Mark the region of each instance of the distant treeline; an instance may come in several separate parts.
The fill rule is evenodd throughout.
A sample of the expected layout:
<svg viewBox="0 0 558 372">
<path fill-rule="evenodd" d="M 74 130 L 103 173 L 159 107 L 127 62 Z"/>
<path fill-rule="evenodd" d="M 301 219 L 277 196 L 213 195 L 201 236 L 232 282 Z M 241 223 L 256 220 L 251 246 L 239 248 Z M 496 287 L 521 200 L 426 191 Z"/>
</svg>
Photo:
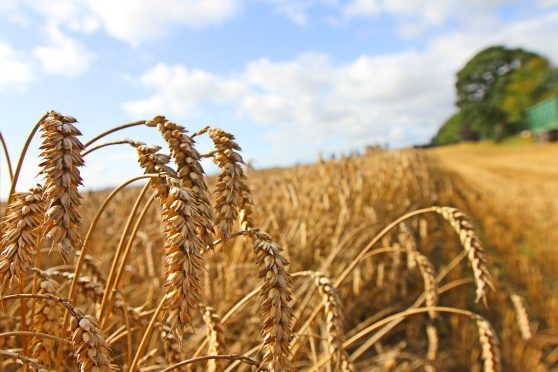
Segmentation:
<svg viewBox="0 0 558 372">
<path fill-rule="evenodd" d="M 545 58 L 535 53 L 519 49 L 510 49 L 500 46 L 495 46 L 486 49 L 475 55 L 457 74 L 456 88 L 457 96 L 456 104 L 458 111 L 447 120 L 432 140 L 431 145 L 442 145 L 466 141 L 473 141 L 485 139 L 499 140 L 515 134 L 527 128 L 526 110 L 533 105 L 551 96 L 558 94 L 558 70 Z"/>
</svg>

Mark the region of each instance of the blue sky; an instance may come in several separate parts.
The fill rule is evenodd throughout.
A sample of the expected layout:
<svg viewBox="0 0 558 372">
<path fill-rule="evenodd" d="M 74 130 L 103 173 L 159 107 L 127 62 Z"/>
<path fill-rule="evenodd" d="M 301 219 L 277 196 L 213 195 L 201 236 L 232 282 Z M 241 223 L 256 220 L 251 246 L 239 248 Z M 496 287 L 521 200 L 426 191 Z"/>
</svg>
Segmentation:
<svg viewBox="0 0 558 372">
<path fill-rule="evenodd" d="M 318 153 L 345 153 L 377 142 L 397 147 L 427 142 L 454 109 L 454 74 L 467 60 L 484 47 L 496 44 L 532 49 L 558 63 L 558 0 L 507 1 L 499 0 L 349 0 L 203 0 L 0 0 L 0 104 L 3 119 L 0 127 L 14 158 L 34 123 L 50 108 L 77 117 L 85 140 L 115 125 L 162 114 L 192 130 L 208 125 L 219 126 L 235 134 L 244 151 L 244 157 L 258 167 L 284 165 L 315 160 Z M 131 147 L 112 147 L 89 156 L 84 174 L 86 188 L 97 188 L 116 184 L 139 173 Z M 30 187 L 35 181 L 38 140 L 34 142 L 19 187 Z M 159 134 L 147 128 L 139 128 L 110 137 L 116 139 L 126 137 L 161 144 Z M 0 186 L 4 196 L 8 187 L 6 167 L 2 160 Z M 209 147 L 202 141 L 201 150 Z"/>
</svg>

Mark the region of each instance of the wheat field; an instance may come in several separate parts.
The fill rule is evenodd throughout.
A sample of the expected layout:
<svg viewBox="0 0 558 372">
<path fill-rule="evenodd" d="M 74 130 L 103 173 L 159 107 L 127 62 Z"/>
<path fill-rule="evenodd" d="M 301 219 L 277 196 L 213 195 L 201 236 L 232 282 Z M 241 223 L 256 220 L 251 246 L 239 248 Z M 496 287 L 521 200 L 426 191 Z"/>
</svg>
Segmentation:
<svg viewBox="0 0 558 372">
<path fill-rule="evenodd" d="M 9 157 L 12 188 L 2 211 L 0 269 L 2 292 L 0 319 L 0 362 L 3 370 L 79 371 L 250 371 L 546 371 L 558 367 L 558 298 L 556 290 L 556 177 L 555 146 L 543 149 L 533 160 L 544 179 L 514 180 L 508 190 L 494 189 L 516 174 L 502 164 L 485 164 L 483 148 L 472 151 L 464 147 L 431 151 L 411 149 L 389 151 L 369 147 L 366 153 L 287 168 L 256 171 L 244 165 L 240 146 L 233 135 L 217 128 L 185 128 L 161 116 L 116 127 L 84 141 L 75 118 L 52 111 L 45 114 L 31 131 L 30 138 L 41 135 L 40 184 L 28 191 L 16 187 L 29 140 L 20 157 Z M 80 171 L 101 147 L 127 145 L 137 156 L 137 177 L 109 190 L 82 192 Z M 135 126 L 146 126 L 165 140 L 166 148 L 130 140 L 104 142 L 106 136 Z M 221 173 L 208 178 L 200 163 L 205 157 L 214 161 Z M 196 139 L 208 137 L 214 146 L 208 153 L 198 153 Z M 515 167 L 532 167 L 526 157 L 519 155 Z M 541 188 L 530 197 L 527 189 Z"/>
</svg>

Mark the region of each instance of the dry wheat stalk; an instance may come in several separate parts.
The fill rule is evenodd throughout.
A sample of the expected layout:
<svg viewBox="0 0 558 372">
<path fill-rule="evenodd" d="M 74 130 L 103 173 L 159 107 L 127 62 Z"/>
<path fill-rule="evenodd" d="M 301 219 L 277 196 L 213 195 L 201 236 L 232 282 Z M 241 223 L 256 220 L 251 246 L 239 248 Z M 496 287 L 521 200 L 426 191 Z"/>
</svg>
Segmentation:
<svg viewBox="0 0 558 372">
<path fill-rule="evenodd" d="M 11 281 L 15 277 L 18 281 L 21 274 L 31 266 L 31 261 L 36 253 L 40 237 L 40 226 L 43 220 L 45 207 L 43 196 L 43 189 L 39 184 L 29 191 L 15 194 L 11 203 L 8 205 L 6 215 L 3 221 L 4 229 L 1 243 L 2 251 L 0 254 L 0 276 L 1 292 L 3 292 L 6 284 L 11 285 Z"/>
<path fill-rule="evenodd" d="M 475 315 L 474 319 L 476 323 L 479 334 L 479 339 L 482 349 L 483 368 L 485 372 L 496 372 L 501 371 L 501 357 L 498 338 L 497 339 L 496 333 L 489 322 L 479 315 Z"/>
<path fill-rule="evenodd" d="M 234 136 L 220 129 L 213 128 L 209 130 L 209 135 L 214 143 L 215 147 L 214 161 L 221 169 L 216 186 L 215 195 L 215 203 L 216 223 L 224 239 L 230 238 L 233 223 L 236 218 L 239 217 L 242 229 L 247 229 L 253 226 L 253 203 L 250 190 L 247 183 L 246 177 L 242 168 L 243 160 L 241 156 L 237 151 L 241 150 L 239 146 L 234 140 Z"/>
<path fill-rule="evenodd" d="M 425 296 L 425 302 L 428 307 L 433 307 L 437 306 L 438 302 L 438 288 L 436 279 L 435 270 L 432 264 L 429 259 L 425 256 L 417 252 L 412 255 L 419 269 L 421 276 L 423 280 Z M 429 311 L 429 316 L 431 320 L 435 319 L 438 314 L 434 311 Z"/>
<path fill-rule="evenodd" d="M 476 302 L 483 300 L 486 304 L 487 292 L 488 288 L 494 289 L 489 271 L 487 266 L 483 248 L 478 237 L 475 232 L 472 224 L 464 213 L 455 208 L 447 207 L 433 207 L 434 211 L 442 215 L 450 224 L 458 234 L 463 247 L 467 253 L 469 261 L 472 267 L 476 284 Z"/>
<path fill-rule="evenodd" d="M 110 362 L 109 353 L 109 348 L 99 328 L 98 321 L 93 317 L 85 314 L 78 308 L 74 308 L 72 331 L 72 341 L 74 349 L 76 353 L 80 371 L 84 372 L 111 371 L 113 367 Z"/>
<path fill-rule="evenodd" d="M 264 323 L 263 329 L 265 353 L 263 363 L 268 364 L 270 370 L 274 371 L 291 370 L 292 366 L 289 358 L 292 333 L 291 284 L 291 277 L 285 267 L 290 263 L 281 253 L 282 249 L 280 245 L 272 241 L 271 236 L 263 232 L 255 232 L 254 250 L 256 257 L 256 261 L 260 268 L 259 276 L 264 282 L 260 294 L 260 310 Z"/>
<path fill-rule="evenodd" d="M 416 261 L 413 255 L 414 252 L 418 252 L 416 241 L 407 223 L 403 222 L 399 226 L 399 230 L 398 239 L 401 244 L 405 249 L 407 253 L 407 268 L 411 270 L 416 266 Z"/>
<path fill-rule="evenodd" d="M 46 218 L 44 223 L 46 236 L 52 240 L 54 244 L 66 259 L 80 247 L 81 239 L 78 233 L 80 218 L 78 211 L 80 204 L 81 197 L 78 193 L 77 189 L 82 183 L 79 169 L 84 163 L 81 153 L 84 147 L 78 138 L 82 133 L 72 124 L 77 122 L 73 117 L 67 116 L 51 111 L 41 124 L 43 142 L 41 148 L 43 161 L 39 164 L 42 168 L 41 172 L 45 177 L 45 196 L 47 204 Z"/>
<path fill-rule="evenodd" d="M 203 169 L 200 163 L 200 155 L 194 146 L 194 140 L 188 135 L 185 128 L 167 120 L 164 116 L 156 116 L 153 120 L 147 123 L 148 126 L 156 126 L 169 146 L 173 158 L 176 164 L 177 176 L 182 186 L 190 189 L 195 197 L 201 214 L 198 219 L 200 224 L 196 226 L 200 234 L 201 240 L 208 246 L 212 246 L 214 230 L 212 224 L 213 217 L 209 198 L 209 194 L 207 186 L 205 182 Z"/>
<path fill-rule="evenodd" d="M 208 344 L 208 355 L 217 355 L 222 354 L 225 343 L 224 334 L 220 318 L 212 307 L 207 306 L 203 308 L 203 319 L 206 325 Z M 208 371 L 215 372 L 213 371 L 221 370 L 217 360 L 208 360 Z"/>
<path fill-rule="evenodd" d="M 60 320 L 60 312 L 58 307 L 52 305 L 49 301 L 38 299 L 35 314 L 33 320 L 33 325 L 32 330 L 36 332 L 49 334 L 59 336 Z M 45 366 L 51 367 L 55 358 L 54 348 L 56 343 L 53 340 L 45 338 L 35 337 L 32 341 L 32 357 Z M 56 294 L 57 283 L 49 279 L 45 279 L 40 282 L 38 293 Z"/>
<path fill-rule="evenodd" d="M 30 366 L 35 370 L 38 372 L 48 372 L 48 369 L 37 360 L 32 358 L 27 357 L 24 355 L 17 353 L 5 350 L 0 350 L 0 355 L 16 360 L 18 360 Z"/>
<path fill-rule="evenodd" d="M 165 227 L 166 280 L 165 285 L 166 290 L 164 307 L 168 324 L 180 340 L 190 322 L 192 317 L 192 310 L 199 304 L 200 292 L 200 282 L 204 268 L 203 261 L 201 254 L 204 244 L 196 233 L 195 221 L 199 214 L 194 196 L 189 189 L 180 187 L 179 183 L 175 180 L 167 178 L 167 182 L 170 186 L 168 196 L 163 202 L 162 208 L 163 212 L 163 220 Z"/>
<path fill-rule="evenodd" d="M 78 279 L 77 284 L 81 294 L 85 296 L 95 304 L 100 304 L 103 296 L 105 285 L 96 281 L 92 278 L 85 276 L 80 276 Z M 126 305 L 123 300 L 121 294 L 117 292 L 115 301 L 113 305 L 120 313 L 127 311 L 129 318 L 136 323 L 140 323 L 142 320 L 139 311 L 135 308 Z M 75 277 L 73 273 L 64 272 L 53 270 L 45 271 L 34 268 L 33 271 L 37 272 L 42 277 L 47 279 L 50 278 L 63 278 L 64 280 L 71 281 Z"/>
<path fill-rule="evenodd" d="M 520 330 L 522 338 L 525 340 L 529 340 L 532 336 L 532 333 L 524 299 L 524 298 L 516 294 L 511 294 L 510 297 L 513 304 L 517 319 L 518 326 Z"/>
<path fill-rule="evenodd" d="M 343 324 L 344 322 L 343 317 L 342 306 L 337 289 L 329 278 L 320 273 L 314 275 L 315 282 L 319 289 L 325 309 L 327 326 L 329 349 L 329 353 L 333 358 L 335 365 L 335 370 L 348 371 L 352 371 L 353 369 L 347 353 L 343 347 L 344 337 Z"/>
<path fill-rule="evenodd" d="M 432 323 L 428 323 L 426 329 L 428 345 L 427 354 L 427 360 L 431 362 L 436 360 L 438 352 L 439 346 L 439 342 L 438 333 L 436 327 Z"/>
</svg>

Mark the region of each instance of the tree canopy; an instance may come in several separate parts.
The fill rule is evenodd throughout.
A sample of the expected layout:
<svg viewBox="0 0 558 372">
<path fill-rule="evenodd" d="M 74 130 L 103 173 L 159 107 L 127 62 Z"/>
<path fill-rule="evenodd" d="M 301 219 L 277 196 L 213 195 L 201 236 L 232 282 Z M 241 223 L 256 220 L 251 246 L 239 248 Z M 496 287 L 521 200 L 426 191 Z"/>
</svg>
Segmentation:
<svg viewBox="0 0 558 372">
<path fill-rule="evenodd" d="M 439 145 L 458 142 L 464 140 L 492 139 L 499 140 L 507 136 L 515 134 L 526 128 L 526 110 L 535 103 L 549 96 L 558 92 L 557 71 L 547 59 L 535 53 L 519 49 L 511 49 L 501 46 L 494 46 L 483 50 L 474 56 L 457 74 L 456 86 L 458 112 L 450 117 L 442 127 L 432 141 L 432 145 Z"/>
</svg>

